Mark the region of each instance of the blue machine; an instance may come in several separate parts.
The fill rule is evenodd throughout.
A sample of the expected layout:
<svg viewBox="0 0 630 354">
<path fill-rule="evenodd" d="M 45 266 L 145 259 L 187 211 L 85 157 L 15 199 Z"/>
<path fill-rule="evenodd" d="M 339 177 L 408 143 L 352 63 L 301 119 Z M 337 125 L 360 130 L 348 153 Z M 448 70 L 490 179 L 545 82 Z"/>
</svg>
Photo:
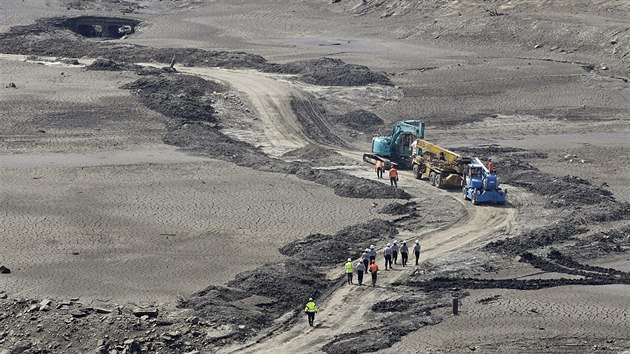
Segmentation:
<svg viewBox="0 0 630 354">
<path fill-rule="evenodd" d="M 484 164 L 477 158 L 473 158 L 471 163 L 464 168 L 463 195 L 466 200 L 471 200 L 473 204 L 488 203 L 505 204 L 507 197 L 507 190 L 500 189 L 498 178 L 494 172 L 490 172 Z"/>
<path fill-rule="evenodd" d="M 394 124 L 391 135 L 387 136 L 375 137 L 372 140 L 372 154 L 363 154 L 363 161 L 374 164 L 378 161 L 382 161 L 386 169 L 390 168 L 393 162 L 401 169 L 410 169 L 413 154 L 412 143 L 419 139 L 423 139 L 425 125 L 424 121 L 418 120 L 407 120 L 401 121 Z"/>
</svg>

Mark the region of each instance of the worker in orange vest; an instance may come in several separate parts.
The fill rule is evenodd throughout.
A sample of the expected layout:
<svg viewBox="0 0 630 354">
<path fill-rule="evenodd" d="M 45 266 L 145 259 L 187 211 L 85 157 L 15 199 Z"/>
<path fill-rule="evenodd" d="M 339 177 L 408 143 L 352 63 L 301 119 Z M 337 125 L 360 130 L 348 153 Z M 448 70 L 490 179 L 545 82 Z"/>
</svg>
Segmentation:
<svg viewBox="0 0 630 354">
<path fill-rule="evenodd" d="M 379 268 L 377 264 L 376 264 L 374 260 L 372 260 L 370 265 L 369 267 L 369 271 L 371 274 L 372 280 L 372 284 L 374 288 L 376 283 L 377 277 L 377 273 Z"/>
<path fill-rule="evenodd" d="M 389 172 L 390 181 L 390 185 L 393 186 L 397 187 L 398 176 L 398 172 L 396 168 L 396 165 L 392 165 L 392 166 Z"/>
<path fill-rule="evenodd" d="M 493 163 L 491 158 L 488 158 L 488 162 L 487 167 L 490 173 L 494 172 L 494 163 Z"/>
<path fill-rule="evenodd" d="M 376 164 L 375 168 L 377 176 L 378 179 L 382 178 L 383 174 L 383 165 L 382 161 L 377 161 Z"/>
</svg>

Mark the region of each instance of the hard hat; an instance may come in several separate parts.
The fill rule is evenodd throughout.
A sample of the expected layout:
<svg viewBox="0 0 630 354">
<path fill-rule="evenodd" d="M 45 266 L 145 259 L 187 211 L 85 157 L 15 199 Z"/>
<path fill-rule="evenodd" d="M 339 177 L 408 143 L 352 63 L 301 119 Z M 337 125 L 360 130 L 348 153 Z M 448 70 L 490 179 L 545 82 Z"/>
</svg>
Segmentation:
<svg viewBox="0 0 630 354">
<path fill-rule="evenodd" d="M 416 240 L 415 243 L 419 243 L 419 240 Z"/>
<path fill-rule="evenodd" d="M 488 161 L 492 161 L 492 159 L 490 158 L 488 158 Z"/>
<path fill-rule="evenodd" d="M 374 245 L 370 245 L 370 249 L 373 249 L 374 247 Z"/>
<path fill-rule="evenodd" d="M 351 262 L 351 258 L 348 258 L 348 262 Z"/>
<path fill-rule="evenodd" d="M 393 243 L 396 244 L 397 242 L 397 240 L 394 240 Z"/>
<path fill-rule="evenodd" d="M 310 301 L 311 301 L 314 299 L 312 298 L 307 299 Z"/>
<path fill-rule="evenodd" d="M 389 243 L 387 243 L 388 248 L 391 244 Z"/>
<path fill-rule="evenodd" d="M 365 252 L 369 252 L 369 250 L 371 249 L 367 248 L 366 247 Z"/>
</svg>

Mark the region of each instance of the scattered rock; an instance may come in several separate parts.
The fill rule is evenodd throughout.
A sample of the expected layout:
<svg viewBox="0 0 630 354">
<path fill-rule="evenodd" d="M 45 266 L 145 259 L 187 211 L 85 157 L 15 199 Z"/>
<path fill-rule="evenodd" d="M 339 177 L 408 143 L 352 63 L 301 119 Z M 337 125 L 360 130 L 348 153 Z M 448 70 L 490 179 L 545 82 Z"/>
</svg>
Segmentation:
<svg viewBox="0 0 630 354">
<path fill-rule="evenodd" d="M 103 314 L 107 314 L 112 313 L 112 310 L 98 307 L 94 307 L 93 310 L 97 313 Z"/>
<path fill-rule="evenodd" d="M 5 87 L 8 88 L 17 88 L 15 83 L 12 82 L 10 83 Z"/>
<path fill-rule="evenodd" d="M 74 310 L 76 311 L 72 311 L 71 314 L 74 318 L 82 318 L 88 315 L 84 312 L 80 310 Z"/>
<path fill-rule="evenodd" d="M 138 317 L 147 316 L 152 318 L 156 318 L 158 315 L 158 309 L 152 308 L 141 308 L 137 307 L 139 308 L 134 308 L 132 311 L 133 314 Z"/>
<path fill-rule="evenodd" d="M 543 46 L 540 44 L 536 44 L 534 47 L 534 49 L 538 49 L 539 48 Z"/>
<path fill-rule="evenodd" d="M 608 66 L 605 64 L 601 64 L 599 68 L 601 70 L 608 70 Z"/>
<path fill-rule="evenodd" d="M 11 272 L 12 271 L 8 268 L 4 266 L 0 266 L 0 274 L 10 274 Z"/>
</svg>

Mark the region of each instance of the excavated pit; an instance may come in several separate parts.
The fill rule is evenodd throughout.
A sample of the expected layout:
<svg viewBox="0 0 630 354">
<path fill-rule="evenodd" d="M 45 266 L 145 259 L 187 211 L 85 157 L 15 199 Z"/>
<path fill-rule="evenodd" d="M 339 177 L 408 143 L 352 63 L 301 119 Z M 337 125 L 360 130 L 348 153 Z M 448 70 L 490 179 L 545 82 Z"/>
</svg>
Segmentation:
<svg viewBox="0 0 630 354">
<path fill-rule="evenodd" d="M 61 23 L 61 27 L 67 28 L 80 35 L 90 38 L 120 38 L 126 35 L 133 34 L 140 21 L 124 18 L 85 16 L 80 16 L 82 17 L 69 18 Z"/>
</svg>

